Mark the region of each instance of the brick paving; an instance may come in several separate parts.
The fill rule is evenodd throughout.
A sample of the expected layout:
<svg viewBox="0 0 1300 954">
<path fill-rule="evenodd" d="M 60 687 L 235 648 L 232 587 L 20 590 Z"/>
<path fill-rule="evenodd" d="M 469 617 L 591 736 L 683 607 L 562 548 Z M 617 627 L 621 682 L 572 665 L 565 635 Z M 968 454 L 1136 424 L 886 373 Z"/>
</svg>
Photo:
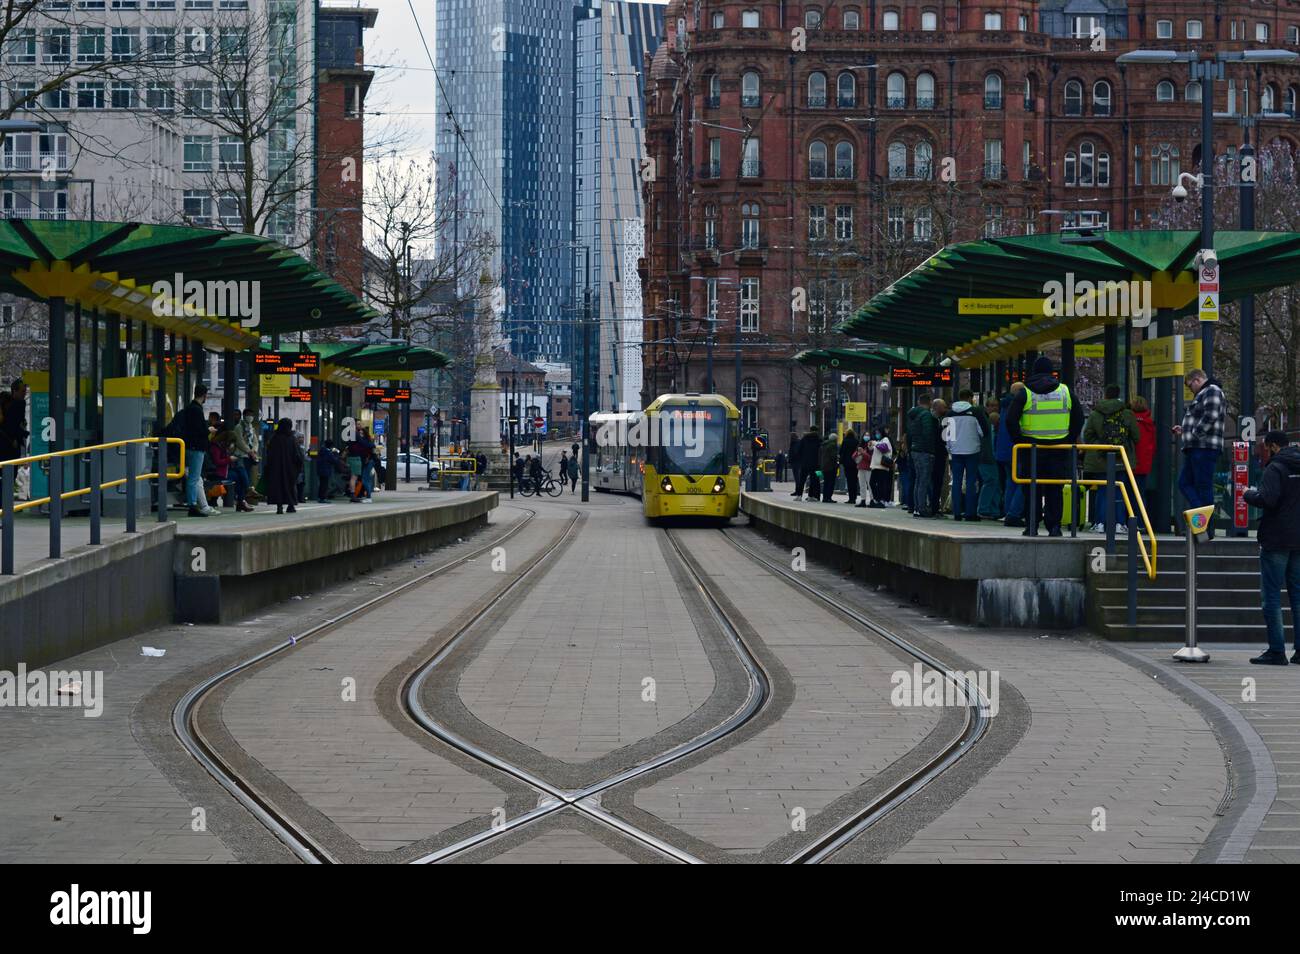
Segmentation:
<svg viewBox="0 0 1300 954">
<path fill-rule="evenodd" d="M 1238 710 L 1255 730 L 1270 754 L 1276 777 L 1276 793 L 1258 831 L 1251 840 L 1241 860 L 1247 863 L 1300 863 L 1300 667 L 1255 666 L 1248 659 L 1260 653 L 1264 646 L 1205 645 L 1212 658 L 1209 664 L 1178 664 L 1169 660 L 1173 647 L 1128 646 L 1160 666 L 1175 667 L 1178 675 L 1192 680 Z M 1253 691 L 1253 700 L 1245 698 Z"/>
<path fill-rule="evenodd" d="M 811 829 L 815 814 L 871 779 L 923 741 L 939 721 L 938 709 L 896 708 L 890 703 L 891 673 L 909 666 L 892 651 L 866 639 L 846 622 L 742 558 L 714 530 L 683 531 L 682 544 L 720 586 L 793 680 L 794 699 L 780 718 L 749 739 L 636 793 L 635 805 L 695 837 L 731 853 L 753 853 L 793 831 L 792 812 L 802 808 Z"/>
<path fill-rule="evenodd" d="M 666 729 L 695 711 L 712 694 L 716 679 L 701 641 L 667 565 L 639 509 L 627 506 L 595 511 L 559 564 L 552 565 L 523 603 L 488 637 L 460 677 L 459 694 L 467 709 L 482 722 L 552 758 L 574 763 L 589 761 Z M 653 699 L 648 701 L 645 679 L 653 679 Z"/>
<path fill-rule="evenodd" d="M 415 591 L 378 607 L 251 675 L 230 693 L 222 708 L 222 718 L 231 735 L 248 754 L 367 851 L 392 851 L 490 813 L 506 803 L 506 794 L 494 784 L 437 755 L 393 727 L 376 696 L 379 683 L 446 624 L 503 585 L 503 575 L 493 571 L 491 554 L 484 554 Z M 530 561 L 564 524 L 560 518 L 540 516 L 504 545 L 508 556 Z M 355 679 L 355 700 L 343 699 L 342 679 Z"/>
</svg>

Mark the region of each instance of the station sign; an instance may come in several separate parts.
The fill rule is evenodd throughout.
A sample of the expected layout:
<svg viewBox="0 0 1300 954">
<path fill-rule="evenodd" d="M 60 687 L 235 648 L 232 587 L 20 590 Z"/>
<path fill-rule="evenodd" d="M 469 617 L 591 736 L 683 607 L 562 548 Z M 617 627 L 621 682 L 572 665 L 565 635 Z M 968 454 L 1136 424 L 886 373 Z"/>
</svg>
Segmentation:
<svg viewBox="0 0 1300 954">
<path fill-rule="evenodd" d="M 264 374 L 259 374 L 259 391 L 261 396 L 265 398 L 287 398 L 290 393 L 292 377 L 288 374 Z"/>
<path fill-rule="evenodd" d="M 312 396 L 311 388 L 307 387 L 290 386 L 287 399 L 289 402 L 300 403 L 310 403 Z"/>
<path fill-rule="evenodd" d="M 1243 496 L 1249 485 L 1249 442 L 1236 441 L 1232 443 L 1233 453 L 1232 478 L 1233 506 L 1233 528 L 1239 530 L 1247 530 L 1249 526 L 1249 508 Z"/>
<path fill-rule="evenodd" d="M 1201 342 L 1199 338 L 1174 335 L 1152 339 L 1141 342 L 1142 378 L 1183 377 L 1187 370 L 1201 365 Z"/>
<path fill-rule="evenodd" d="M 409 402 L 411 398 L 411 389 L 407 387 L 365 387 L 364 399 L 368 402 L 379 403 Z"/>
<path fill-rule="evenodd" d="M 867 402 L 846 402 L 844 416 L 847 421 L 854 422 L 865 423 L 867 416 Z"/>
<path fill-rule="evenodd" d="M 952 367 L 890 367 L 890 385 L 896 387 L 927 387 L 950 386 L 952 382 Z"/>
<path fill-rule="evenodd" d="M 254 365 L 258 372 L 264 374 L 318 374 L 320 370 L 319 355 L 312 352 L 280 352 L 259 350 L 254 352 Z"/>
</svg>

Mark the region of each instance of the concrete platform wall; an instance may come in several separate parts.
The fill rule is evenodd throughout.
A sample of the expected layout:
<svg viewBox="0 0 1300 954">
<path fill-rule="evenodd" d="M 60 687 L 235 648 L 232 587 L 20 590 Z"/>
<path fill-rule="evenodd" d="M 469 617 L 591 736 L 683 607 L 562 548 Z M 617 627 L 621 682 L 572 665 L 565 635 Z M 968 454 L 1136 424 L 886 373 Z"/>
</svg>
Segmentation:
<svg viewBox="0 0 1300 954">
<path fill-rule="evenodd" d="M 138 534 L 105 533 L 103 545 L 78 547 L 66 552 L 60 560 L 41 560 L 11 577 L 0 577 L 0 669 L 14 671 L 20 661 L 30 668 L 45 665 L 172 621 L 174 592 L 172 564 L 177 525 L 173 522 L 162 524 L 142 522 Z"/>
<path fill-rule="evenodd" d="M 486 524 L 488 513 L 497 506 L 498 496 L 494 491 L 468 494 L 455 500 L 439 499 L 439 505 L 361 511 L 362 519 L 331 520 L 319 517 L 251 532 L 213 533 L 208 526 L 201 532 L 183 530 L 177 535 L 174 560 L 177 622 L 225 623 L 241 618 L 262 607 L 351 578 L 357 574 L 430 549 Z"/>
<path fill-rule="evenodd" d="M 967 537 L 944 533 L 928 521 L 896 525 L 786 502 L 773 494 L 743 494 L 741 507 L 753 526 L 765 535 L 789 547 L 803 547 L 809 557 L 886 588 L 910 602 L 934 608 L 940 614 L 967 623 L 994 626 L 1070 629 L 1083 625 L 1088 541 L 1041 538 L 1030 543 L 1016 536 Z"/>
</svg>

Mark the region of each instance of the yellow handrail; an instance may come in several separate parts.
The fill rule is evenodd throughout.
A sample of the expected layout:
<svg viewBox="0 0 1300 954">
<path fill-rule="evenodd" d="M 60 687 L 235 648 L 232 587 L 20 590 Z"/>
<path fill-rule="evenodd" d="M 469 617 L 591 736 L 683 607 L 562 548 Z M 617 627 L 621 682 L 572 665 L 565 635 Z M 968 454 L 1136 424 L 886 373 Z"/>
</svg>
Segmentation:
<svg viewBox="0 0 1300 954">
<path fill-rule="evenodd" d="M 0 469 L 7 467 L 17 467 L 58 458 L 83 455 L 95 451 L 103 451 L 133 444 L 157 445 L 158 437 L 125 440 L 64 450 L 10 460 L 0 461 Z M 180 451 L 177 472 L 164 471 L 165 480 L 181 479 L 186 474 L 186 455 L 185 442 L 182 438 L 166 437 L 166 443 L 179 445 Z M 51 497 L 47 495 L 42 498 L 26 501 L 13 507 L 13 513 L 51 503 Z M 88 487 L 62 492 L 59 497 L 60 501 L 91 494 L 93 487 Z M 126 477 L 99 483 L 100 491 L 127 484 Z M 157 472 L 134 475 L 135 481 L 153 479 L 159 476 Z"/>
<path fill-rule="evenodd" d="M 438 465 L 440 474 L 468 474 L 472 475 L 477 473 L 477 462 L 475 458 L 471 457 L 449 456 L 441 456 L 436 458 Z M 453 463 L 462 464 L 468 463 L 470 469 L 460 469 L 444 466 L 444 461 Z"/>
<path fill-rule="evenodd" d="M 1127 514 L 1130 518 L 1140 514 L 1150 547 L 1149 555 L 1140 530 L 1133 529 L 1149 579 L 1155 580 L 1158 544 L 1125 448 L 1121 445 L 1093 444 L 1042 444 L 1018 443 L 1012 447 L 1011 476 L 1013 481 L 1019 484 L 1072 485 L 1095 487 L 1105 487 L 1106 479 L 1088 478 L 1067 479 L 1041 477 L 1034 479 L 1019 476 L 1017 471 L 1018 453 L 1022 448 L 1027 449 L 1037 446 L 1039 450 L 1061 450 L 1117 452 L 1124 466 L 1127 482 L 1122 479 L 1115 483 L 1124 501 Z M 1129 493 L 1129 484 L 1133 489 L 1132 499 Z M 1135 499 L 1138 511 L 1132 506 Z"/>
</svg>

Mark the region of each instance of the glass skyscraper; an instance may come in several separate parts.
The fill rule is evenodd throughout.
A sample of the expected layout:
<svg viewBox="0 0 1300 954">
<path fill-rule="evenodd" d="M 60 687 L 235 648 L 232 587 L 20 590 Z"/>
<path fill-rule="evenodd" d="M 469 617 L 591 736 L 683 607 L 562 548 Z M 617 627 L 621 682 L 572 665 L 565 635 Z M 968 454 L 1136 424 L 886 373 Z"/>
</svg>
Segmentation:
<svg viewBox="0 0 1300 954">
<path fill-rule="evenodd" d="M 573 0 L 436 0 L 435 56 L 443 89 L 434 88 L 440 120 L 437 153 L 441 188 L 459 192 L 461 241 L 471 232 L 485 232 L 499 243 L 491 264 L 492 275 L 506 291 L 503 330 L 514 353 L 527 360 L 569 360 L 566 321 L 572 318 L 573 233 Z M 447 109 L 452 109 L 463 136 L 458 143 Z M 478 275 L 461 275 L 463 289 L 478 281 Z"/>
</svg>

